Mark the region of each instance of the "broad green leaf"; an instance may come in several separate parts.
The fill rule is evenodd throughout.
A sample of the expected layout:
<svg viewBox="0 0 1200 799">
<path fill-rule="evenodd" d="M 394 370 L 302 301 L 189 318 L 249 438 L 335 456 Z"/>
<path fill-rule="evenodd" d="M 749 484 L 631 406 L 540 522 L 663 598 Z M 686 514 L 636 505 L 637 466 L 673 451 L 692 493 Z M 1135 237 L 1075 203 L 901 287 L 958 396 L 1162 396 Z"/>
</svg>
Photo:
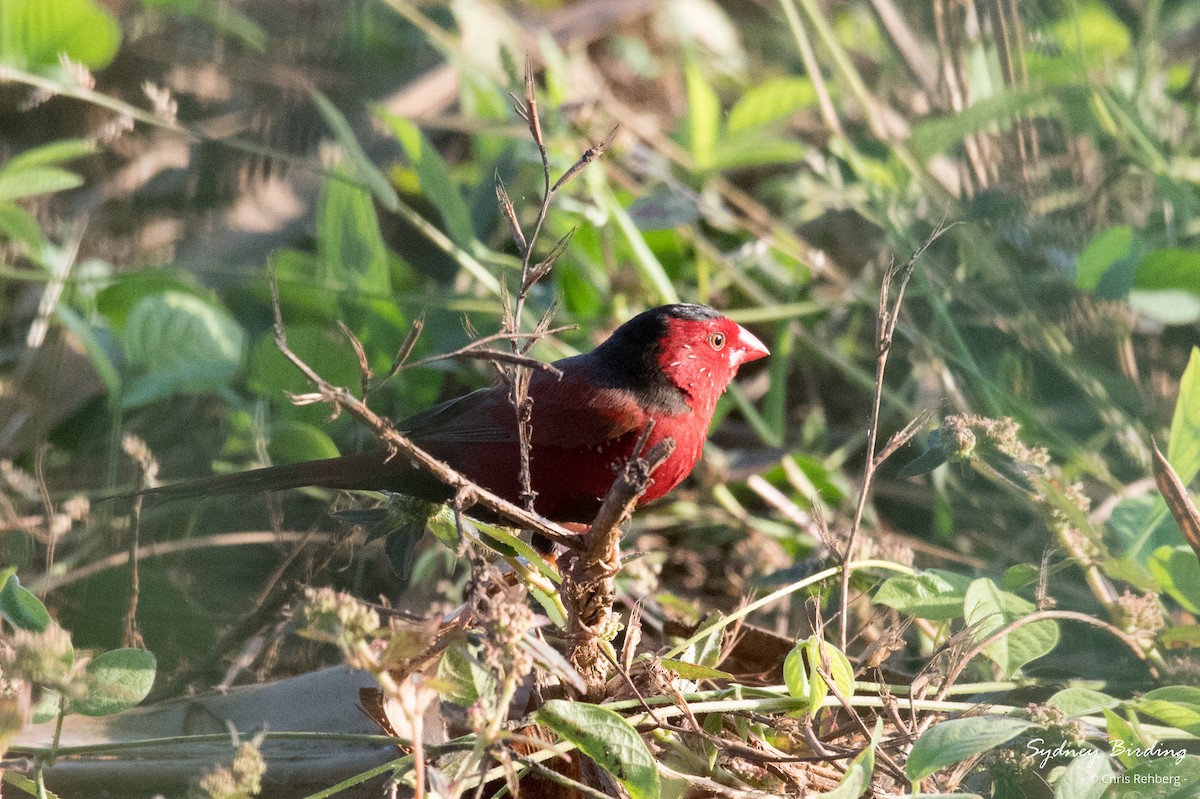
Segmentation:
<svg viewBox="0 0 1200 799">
<path fill-rule="evenodd" d="M 1105 799 L 1196 799 L 1197 788 L 1200 784 L 1200 757 L 1193 755 L 1184 755 L 1178 759 L 1171 756 L 1158 758 L 1138 765 L 1118 776 L 1105 795 Z M 1182 747 L 1176 746 L 1177 750 L 1184 751 Z"/>
<path fill-rule="evenodd" d="M 721 107 L 716 94 L 704 75 L 696 59 L 689 59 L 685 69 L 688 104 L 688 126 L 690 150 L 693 157 L 696 170 L 702 172 L 712 167 L 715 161 L 716 146 L 720 132 Z"/>
<path fill-rule="evenodd" d="M 971 581 L 969 577 L 942 570 L 928 570 L 914 576 L 904 575 L 890 577 L 878 589 L 874 597 L 875 602 L 917 617 L 932 620 L 947 620 L 963 617 L 963 600 Z"/>
<path fill-rule="evenodd" d="M 447 233 L 458 246 L 468 251 L 472 250 L 475 237 L 470 211 L 447 163 L 415 124 L 405 118 L 383 113 L 384 121 L 389 125 L 406 152 L 420 183 L 421 192 L 438 209 Z"/>
<path fill-rule="evenodd" d="M 784 669 L 784 679 L 790 696 L 808 701 L 808 714 L 815 714 L 830 692 L 828 683 L 818 670 L 824 659 L 828 661 L 829 674 L 841 695 L 848 699 L 853 695 L 855 687 L 852 667 L 845 655 L 836 647 L 814 635 L 797 643 L 785 658 Z"/>
<path fill-rule="evenodd" d="M 660 794 L 660 780 L 655 759 L 640 736 L 627 720 L 613 711 L 603 707 L 579 701 L 549 700 L 537 711 L 536 720 L 578 747 L 580 751 L 620 782 L 632 799 L 656 799 Z"/>
<path fill-rule="evenodd" d="M 0 63 L 22 69 L 39 70 L 58 66 L 60 53 L 92 69 L 102 68 L 111 62 L 120 45 L 120 28 L 114 16 L 93 0 L 3 0 L 0 4 Z"/>
<path fill-rule="evenodd" d="M 1164 723 L 1196 736 L 1200 736 L 1200 687 L 1176 685 L 1155 689 L 1130 702 L 1131 706 L 1138 711 L 1152 716 Z"/>
<path fill-rule="evenodd" d="M 315 388 L 300 371 L 278 350 L 272 333 L 266 332 L 254 344 L 249 355 L 247 374 L 249 386 L 254 393 L 278 403 L 276 411 L 279 415 L 319 425 L 329 420 L 329 408 L 323 404 L 299 406 L 286 402 L 285 392 L 300 394 L 310 392 Z M 321 376 L 336 386 L 355 388 L 361 384 L 357 360 L 348 342 L 334 330 L 323 324 L 287 324 L 286 330 L 289 347 Z"/>
<path fill-rule="evenodd" d="M 802 142 L 767 130 L 756 130 L 723 137 L 719 140 L 713 156 L 711 168 L 715 170 L 727 170 L 766 166 L 802 161 L 809 152 L 809 148 Z"/>
<path fill-rule="evenodd" d="M 1110 749 L 1125 768 L 1131 768 L 1140 762 L 1139 758 L 1132 754 L 1129 749 L 1141 748 L 1143 743 L 1139 738 L 1134 729 L 1126 719 L 1118 715 L 1113 711 L 1106 708 L 1102 711 L 1106 721 L 1106 734 L 1110 744 Z"/>
<path fill-rule="evenodd" d="M 156 659 L 152 653 L 141 649 L 125 648 L 105 652 L 92 659 L 86 666 L 87 692 L 83 698 L 73 701 L 70 706 L 71 711 L 90 716 L 105 716 L 131 708 L 143 700 L 152 688 L 156 671 Z"/>
<path fill-rule="evenodd" d="M 1093 714 L 1104 708 L 1114 708 L 1120 704 L 1119 700 L 1101 692 L 1077 686 L 1072 686 L 1057 692 L 1047 700 L 1046 704 L 1061 710 L 1068 716 L 1073 717 Z"/>
<path fill-rule="evenodd" d="M 1008 742 L 1031 727 L 1032 723 L 1019 719 L 987 715 L 944 721 L 930 728 L 915 742 L 905 765 L 906 774 L 914 781 L 924 779 L 942 768 L 956 764 Z"/>
<path fill-rule="evenodd" d="M 1161 249 L 1147 252 L 1138 265 L 1133 277 L 1133 285 L 1130 295 L 1130 303 L 1138 310 L 1154 318 L 1169 324 L 1188 324 L 1200 317 L 1200 251 L 1177 249 Z"/>
<path fill-rule="evenodd" d="M 1060 45 L 1081 59 L 1090 67 L 1100 67 L 1112 62 L 1128 51 L 1132 39 L 1130 31 L 1113 13 L 1108 6 L 1095 0 L 1089 0 L 1075 7 L 1075 13 L 1064 15 L 1061 21 L 1054 25 L 1053 34 Z"/>
<path fill-rule="evenodd" d="M 1138 313 L 1165 325 L 1177 326 L 1190 325 L 1200 320 L 1200 295 L 1186 290 L 1173 288 L 1163 289 L 1135 289 L 1130 291 L 1128 299 L 1131 308 Z"/>
<path fill-rule="evenodd" d="M 782 119 L 797 111 L 813 105 L 816 101 L 816 92 L 810 78 L 788 76 L 775 78 L 761 84 L 749 87 L 730 110 L 726 125 L 727 132 L 731 135 L 765 126 Z"/>
<path fill-rule="evenodd" d="M 1200 470 L 1200 348 L 1193 347 L 1186 367 L 1181 378 L 1179 394 L 1174 411 L 1166 454 L 1169 461 L 1184 485 L 1190 484 Z"/>
<path fill-rule="evenodd" d="M 1114 771 L 1106 756 L 1098 753 L 1080 755 L 1072 759 L 1053 784 L 1054 788 L 1054 799 L 1100 799 L 1111 784 Z"/>
<path fill-rule="evenodd" d="M 13 202 L 0 203 L 0 235 L 24 244 L 31 256 L 36 258 L 46 245 L 46 241 L 41 231 L 41 227 L 34 216 L 23 208 Z"/>
<path fill-rule="evenodd" d="M 326 266 L 327 288 L 350 291 L 370 295 L 386 295 L 390 289 L 390 278 L 386 248 L 380 232 L 378 219 L 371 196 L 368 192 L 332 175 L 325 183 L 318 205 L 317 237 L 319 253 Z"/>
<path fill-rule="evenodd" d="M 345 317 L 343 293 L 346 287 L 338 272 L 338 267 L 317 254 L 288 248 L 274 250 L 269 257 L 269 268 L 277 283 L 284 318 L 294 323 L 301 319 L 311 321 L 315 319 L 328 320 L 331 326 Z"/>
<path fill-rule="evenodd" d="M 285 419 L 276 421 L 271 424 L 268 451 L 272 463 L 279 464 L 295 463 L 337 457 L 340 453 L 338 448 L 331 438 L 321 429 L 311 424 L 295 420 Z"/>
<path fill-rule="evenodd" d="M 176 393 L 200 393 L 225 386 L 239 369 L 245 344 L 245 335 L 240 325 L 218 306 L 192 294 L 171 290 L 143 297 L 130 310 L 120 336 L 129 364 L 137 372 L 123 393 L 122 404 L 130 408 Z"/>
<path fill-rule="evenodd" d="M 1078 256 L 1075 277 L 1076 287 L 1089 292 L 1096 288 L 1104 274 L 1115 264 L 1131 256 L 1135 240 L 1133 228 L 1129 226 L 1114 226 L 1095 235 Z"/>
<path fill-rule="evenodd" d="M 153 268 L 122 273 L 115 281 L 98 292 L 96 296 L 97 309 L 107 318 L 113 328 L 119 330 L 125 326 L 130 312 L 138 302 L 148 296 L 159 295 L 172 291 L 193 294 L 205 302 L 217 302 L 215 293 L 195 283 L 187 273 L 173 269 Z"/>
<path fill-rule="evenodd" d="M 490 708 L 494 707 L 497 688 L 496 676 L 469 651 L 465 639 L 453 643 L 443 653 L 438 666 L 438 677 L 442 684 L 439 693 L 448 701 L 463 707 L 469 706 L 482 699 Z"/>
<path fill-rule="evenodd" d="M 32 592 L 20 585 L 15 569 L 5 569 L 6 576 L 0 589 L 0 614 L 16 628 L 32 632 L 42 632 L 51 624 L 51 617 L 44 605 Z"/>
<path fill-rule="evenodd" d="M 1167 593 L 1191 614 L 1200 614 L 1200 564 L 1194 551 L 1187 544 L 1177 546 L 1163 546 L 1156 549 L 1147 561 L 1146 566 L 1157 582 L 1160 589 Z"/>
<path fill-rule="evenodd" d="M 972 583 L 964 598 L 964 619 L 972 626 L 974 639 L 980 642 L 1011 622 L 1028 616 L 1037 610 L 1033 604 L 1013 594 L 1001 591 L 991 580 L 980 578 Z M 1056 646 L 1059 636 L 1058 625 L 1051 619 L 1024 624 L 988 646 L 985 652 L 1004 672 L 1006 676 L 1011 676 L 1027 663 L 1048 653 Z"/>
<path fill-rule="evenodd" d="M 82 185 L 84 179 L 75 173 L 56 167 L 38 167 L 12 172 L 0 173 L 0 202 L 8 201 L 71 189 Z"/>
</svg>

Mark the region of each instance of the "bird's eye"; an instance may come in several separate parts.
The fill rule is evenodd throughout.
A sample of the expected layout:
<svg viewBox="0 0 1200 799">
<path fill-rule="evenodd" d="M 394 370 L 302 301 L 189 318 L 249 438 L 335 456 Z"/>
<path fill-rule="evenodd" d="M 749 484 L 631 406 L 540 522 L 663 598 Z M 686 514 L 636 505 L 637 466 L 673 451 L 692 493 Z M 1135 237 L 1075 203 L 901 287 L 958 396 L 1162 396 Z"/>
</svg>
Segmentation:
<svg viewBox="0 0 1200 799">
<path fill-rule="evenodd" d="M 713 332 L 708 336 L 708 341 L 714 350 L 719 351 L 723 348 L 726 342 L 726 337 L 724 333 L 720 332 Z"/>
</svg>

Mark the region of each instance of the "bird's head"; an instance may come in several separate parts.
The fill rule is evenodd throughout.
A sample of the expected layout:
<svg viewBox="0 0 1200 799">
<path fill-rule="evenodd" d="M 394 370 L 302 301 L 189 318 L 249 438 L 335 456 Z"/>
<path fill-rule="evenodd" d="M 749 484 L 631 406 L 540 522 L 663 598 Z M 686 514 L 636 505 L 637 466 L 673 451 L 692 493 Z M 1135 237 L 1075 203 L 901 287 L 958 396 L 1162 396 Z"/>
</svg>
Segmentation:
<svg viewBox="0 0 1200 799">
<path fill-rule="evenodd" d="M 708 306 L 692 304 L 675 304 L 657 307 L 642 313 L 622 325 L 603 346 L 624 360 L 619 367 L 657 395 L 665 398 L 681 392 L 689 397 L 688 404 L 695 413 L 711 413 L 716 400 L 732 380 L 740 365 L 766 356 L 770 353 L 761 341 L 747 330 Z"/>
</svg>

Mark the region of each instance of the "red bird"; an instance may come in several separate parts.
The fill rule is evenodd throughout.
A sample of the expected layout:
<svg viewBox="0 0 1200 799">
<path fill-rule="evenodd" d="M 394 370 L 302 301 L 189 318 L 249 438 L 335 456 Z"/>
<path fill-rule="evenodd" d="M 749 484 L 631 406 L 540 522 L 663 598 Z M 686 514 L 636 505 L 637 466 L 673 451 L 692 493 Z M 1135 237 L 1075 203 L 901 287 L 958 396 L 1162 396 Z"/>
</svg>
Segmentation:
<svg viewBox="0 0 1200 799">
<path fill-rule="evenodd" d="M 532 405 L 531 487 L 536 494 L 535 511 L 558 522 L 590 522 L 649 420 L 655 423 L 646 448 L 669 436 L 676 442 L 672 455 L 655 471 L 642 503 L 658 499 L 680 483 L 699 461 L 717 400 L 742 364 L 767 356 L 769 351 L 753 334 L 706 305 L 674 304 L 651 309 L 627 321 L 593 351 L 554 362 L 561 375 L 539 370 L 532 375 L 529 389 Z M 487 489 L 514 503 L 519 503 L 519 453 L 515 416 L 506 386 L 498 385 L 451 399 L 396 424 L 414 443 Z M 392 491 L 436 501 L 449 500 L 451 491 L 430 474 L 412 469 L 405 458 L 388 461 L 385 452 L 379 451 L 201 479 L 140 492 L 178 497 L 311 486 Z"/>
</svg>

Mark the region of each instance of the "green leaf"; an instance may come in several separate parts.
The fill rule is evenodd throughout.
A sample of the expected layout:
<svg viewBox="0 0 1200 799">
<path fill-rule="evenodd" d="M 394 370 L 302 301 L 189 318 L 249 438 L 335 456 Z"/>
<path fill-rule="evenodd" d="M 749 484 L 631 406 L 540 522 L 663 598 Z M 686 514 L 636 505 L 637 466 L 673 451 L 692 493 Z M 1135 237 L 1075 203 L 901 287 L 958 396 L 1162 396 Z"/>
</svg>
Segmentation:
<svg viewBox="0 0 1200 799">
<path fill-rule="evenodd" d="M 248 385 L 255 394 L 280 403 L 275 410 L 279 415 L 316 424 L 324 423 L 329 417 L 328 407 L 322 404 L 299 406 L 284 401 L 285 392 L 304 393 L 313 391 L 312 383 L 278 350 L 272 333 L 266 332 L 252 346 L 248 362 Z M 287 324 L 288 346 L 319 374 L 335 386 L 352 387 L 359 385 L 359 370 L 356 358 L 347 341 L 326 325 L 300 324 Z"/>
<path fill-rule="evenodd" d="M 1160 590 L 1167 593 L 1191 614 L 1200 614 L 1200 564 L 1194 551 L 1187 544 L 1176 546 L 1161 546 L 1154 551 L 1147 561 L 1146 566 L 1157 582 Z"/>
<path fill-rule="evenodd" d="M 6 174 L 29 169 L 56 165 L 98 152 L 97 145 L 84 139 L 72 138 L 59 140 L 31 148 L 13 157 L 0 166 L 0 173 Z"/>
<path fill-rule="evenodd" d="M 1200 687 L 1186 686 L 1169 686 L 1153 690 L 1129 703 L 1134 709 L 1152 716 L 1164 723 L 1189 733 L 1194 736 L 1200 736 Z"/>
<path fill-rule="evenodd" d="M 240 368 L 246 337 L 240 326 L 221 308 L 197 296 L 176 291 L 167 291 L 161 294 L 147 296 L 138 301 L 130 311 L 120 336 L 130 365 L 138 372 L 126 388 L 122 397 L 122 406 L 131 408 L 177 393 L 201 393 L 225 386 Z"/>
<path fill-rule="evenodd" d="M 982 641 L 996 631 L 1014 621 L 1028 616 L 1037 610 L 1033 604 L 1013 594 L 1001 591 L 991 580 L 982 577 L 971 584 L 964 598 L 964 617 L 968 625 L 972 625 L 975 641 Z M 1041 620 L 1019 627 L 988 646 L 985 652 L 1004 672 L 1006 676 L 1011 676 L 1027 663 L 1048 653 L 1056 646 L 1059 638 L 1058 624 L 1051 620 Z"/>
<path fill-rule="evenodd" d="M 1054 788 L 1054 799 L 1100 799 L 1111 784 L 1114 771 L 1107 758 L 1099 753 L 1080 755 L 1072 759 L 1053 784 Z"/>
<path fill-rule="evenodd" d="M 192 294 L 209 303 L 217 302 L 215 293 L 195 283 L 187 273 L 170 269 L 153 268 L 123 273 L 115 281 L 98 292 L 96 296 L 97 309 L 108 319 L 114 329 L 119 330 L 125 326 L 130 313 L 138 302 L 147 297 L 172 291 Z"/>
<path fill-rule="evenodd" d="M 718 611 L 711 611 L 696 626 L 696 630 L 706 630 L 707 632 L 687 647 L 681 655 L 682 660 L 708 667 L 715 667 L 720 660 L 723 648 L 724 634 L 724 626 L 719 624 L 724 615 Z"/>
<path fill-rule="evenodd" d="M 747 89 L 730 110 L 726 125 L 727 132 L 731 135 L 754 129 L 761 128 L 815 104 L 817 97 L 812 81 L 806 77 L 788 77 L 775 78 Z"/>
<path fill-rule="evenodd" d="M 1107 6 L 1094 0 L 1079 4 L 1075 13 L 1066 15 L 1054 25 L 1053 34 L 1062 47 L 1072 52 L 1090 67 L 1100 67 L 1117 59 L 1129 50 L 1132 38 L 1129 30 L 1113 13 Z"/>
<path fill-rule="evenodd" d="M 562 582 L 562 577 L 558 570 L 553 566 L 534 548 L 511 531 L 503 527 L 472 519 L 472 524 L 489 538 L 509 550 L 506 555 L 520 555 L 542 575 L 553 582 L 558 583 Z"/>
<path fill-rule="evenodd" d="M 1120 701 L 1115 698 L 1101 692 L 1077 686 L 1072 686 L 1057 692 L 1047 700 L 1046 704 L 1061 710 L 1068 716 L 1073 717 L 1093 714 L 1104 708 L 1113 708 L 1119 705 Z"/>
<path fill-rule="evenodd" d="M 913 128 L 909 145 L 918 157 L 926 159 L 958 145 L 964 137 L 985 129 L 1002 131 L 1008 129 L 1020 116 L 1033 110 L 1046 111 L 1053 102 L 1053 96 L 1040 91 L 1028 92 L 1005 90 L 985 98 L 958 113 L 922 122 Z"/>
<path fill-rule="evenodd" d="M 131 708 L 143 700 L 152 688 L 156 671 L 156 659 L 152 653 L 141 649 L 125 648 L 104 652 L 90 661 L 86 666 L 87 692 L 84 697 L 71 703 L 70 710 L 88 716 L 105 716 Z"/>
<path fill-rule="evenodd" d="M 1166 454 L 1169 461 L 1184 485 L 1188 485 L 1200 470 L 1200 348 L 1193 347 L 1186 367 L 1180 381 L 1179 395 L 1175 407 Z"/>
<path fill-rule="evenodd" d="M 1111 710 L 1106 708 L 1102 711 L 1106 721 L 1106 734 L 1108 739 L 1113 747 L 1113 753 L 1124 767 L 1131 768 L 1141 761 L 1128 750 L 1139 747 L 1142 743 L 1129 722 Z"/>
<path fill-rule="evenodd" d="M 114 16 L 93 0 L 3 0 L 0 4 L 0 62 L 17 68 L 38 70 L 58 66 L 60 53 L 92 69 L 102 68 L 111 62 L 120 45 L 120 28 Z"/>
<path fill-rule="evenodd" d="M 121 392 L 122 380 L 114 363 L 116 347 L 107 328 L 88 323 L 68 305 L 60 303 L 55 306 L 55 314 L 61 323 L 80 339 L 92 365 L 104 384 L 112 403 Z M 106 343 L 111 343 L 112 347 L 106 347 Z"/>
<path fill-rule="evenodd" d="M 1161 249 L 1148 252 L 1138 265 L 1133 277 L 1133 289 L 1130 293 L 1130 303 L 1139 311 L 1168 324 L 1188 324 L 1200 319 L 1200 251 L 1176 249 Z"/>
<path fill-rule="evenodd" d="M 36 258 L 45 246 L 47 242 L 42 234 L 40 226 L 32 214 L 14 203 L 0 203 L 0 234 L 10 239 L 23 243 L 31 255 Z"/>
<path fill-rule="evenodd" d="M 853 695 L 855 687 L 852 666 L 844 654 L 836 647 L 814 635 L 797 643 L 785 658 L 784 669 L 784 679 L 790 696 L 808 701 L 808 714 L 815 714 L 829 694 L 829 684 L 817 669 L 824 660 L 828 661 L 829 674 L 841 695 L 848 699 Z"/>
<path fill-rule="evenodd" d="M 905 765 L 906 774 L 914 781 L 924 779 L 944 767 L 953 765 L 1006 743 L 1033 726 L 1030 722 L 1019 719 L 987 715 L 944 721 L 930 728 L 915 742 Z"/>
<path fill-rule="evenodd" d="M 51 624 L 51 617 L 44 605 L 33 593 L 21 586 L 14 568 L 5 569 L 6 576 L 0 589 L 0 614 L 16 628 L 32 632 L 42 632 Z"/>
<path fill-rule="evenodd" d="M 365 183 L 369 190 L 384 207 L 391 211 L 397 211 L 400 206 L 399 198 L 391 184 L 380 170 L 376 167 L 363 150 L 346 118 L 330 100 L 318 90 L 313 89 L 312 94 L 314 102 L 329 128 L 342 148 L 354 177 Z"/>
<path fill-rule="evenodd" d="M 371 295 L 386 295 L 390 290 L 390 278 L 386 247 L 383 241 L 375 208 L 370 193 L 332 175 L 326 182 L 319 200 L 317 228 L 319 253 L 327 269 L 325 287 L 337 291 L 350 291 Z"/>
<path fill-rule="evenodd" d="M 41 167 L 0 174 L 0 202 L 52 193 L 79 187 L 83 182 L 83 178 L 72 172 L 56 167 Z"/>
<path fill-rule="evenodd" d="M 685 70 L 688 105 L 688 126 L 690 150 L 693 157 L 696 171 L 702 172 L 712 167 L 715 161 L 716 144 L 720 133 L 721 108 L 717 96 L 701 70 L 698 61 L 693 58 L 688 61 Z"/>
<path fill-rule="evenodd" d="M 719 669 L 700 665 L 673 658 L 666 658 L 661 661 L 662 666 L 685 680 L 697 681 L 704 679 L 733 679 L 733 675 Z"/>
<path fill-rule="evenodd" d="M 971 581 L 969 577 L 942 570 L 931 569 L 914 576 L 904 575 L 894 576 L 886 580 L 877 591 L 874 597 L 875 602 L 917 617 L 936 621 L 960 618 L 963 614 L 963 600 Z"/>
<path fill-rule="evenodd" d="M 549 700 L 537 711 L 536 720 L 578 747 L 580 751 L 620 782 L 632 799 L 657 799 L 660 794 L 660 780 L 655 759 L 638 733 L 626 719 L 609 709 L 592 704 L 577 701 Z"/>
<path fill-rule="evenodd" d="M 421 192 L 437 208 L 448 235 L 459 247 L 471 251 L 476 237 L 471 220 L 470 210 L 462 195 L 447 163 L 415 124 L 405 118 L 394 115 L 383 113 L 384 120 L 389 125 L 406 152 L 420 183 Z"/>
<path fill-rule="evenodd" d="M 490 701 L 487 710 L 494 707 L 497 688 L 496 676 L 477 659 L 469 650 L 465 641 L 456 641 L 447 648 L 440 659 L 438 669 L 438 678 L 442 684 L 439 688 L 439 692 L 444 699 L 459 706 L 467 707 L 482 699 L 486 703 Z"/>
<path fill-rule="evenodd" d="M 340 453 L 338 448 L 331 438 L 321 429 L 311 424 L 289 419 L 275 421 L 271 424 L 269 441 L 267 450 L 273 464 L 284 464 L 338 457 Z"/>
<path fill-rule="evenodd" d="M 1133 228 L 1129 226 L 1114 226 L 1095 235 L 1078 256 L 1076 267 L 1075 281 L 1078 288 L 1087 291 L 1095 289 L 1103 276 L 1112 266 L 1130 257 L 1132 253 L 1135 240 Z"/>
<path fill-rule="evenodd" d="M 1188 754 L 1177 763 L 1175 757 L 1162 757 L 1138 765 L 1117 776 L 1104 799 L 1195 799 L 1197 788 L 1200 783 L 1200 757 Z"/>
</svg>

